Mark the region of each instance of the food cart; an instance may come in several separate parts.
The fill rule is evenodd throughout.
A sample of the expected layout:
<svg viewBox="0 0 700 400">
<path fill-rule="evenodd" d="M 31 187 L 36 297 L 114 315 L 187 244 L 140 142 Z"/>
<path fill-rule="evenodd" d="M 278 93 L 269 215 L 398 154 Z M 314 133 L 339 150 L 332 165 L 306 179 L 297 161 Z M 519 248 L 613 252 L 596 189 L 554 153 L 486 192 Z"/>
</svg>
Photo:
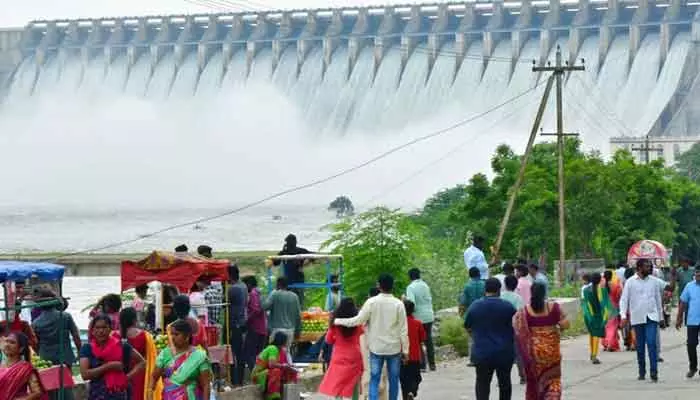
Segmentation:
<svg viewBox="0 0 700 400">
<path fill-rule="evenodd" d="M 158 283 L 156 302 L 156 325 L 161 327 L 161 331 L 165 331 L 163 316 L 163 295 L 162 284 L 167 284 L 175 287 L 182 293 L 188 293 L 199 277 L 204 276 L 211 280 L 226 283 L 228 279 L 228 269 L 231 263 L 227 260 L 221 260 L 211 259 L 188 253 L 175 253 L 163 251 L 153 251 L 150 255 L 139 261 L 122 261 L 121 266 L 121 288 L 122 292 L 153 281 Z M 221 335 L 215 327 L 206 327 L 209 345 L 208 350 L 212 362 L 230 365 L 233 360 L 229 345 L 219 345 L 218 340 Z M 228 338 L 229 334 L 228 323 L 228 308 L 225 303 L 216 306 L 223 306 L 226 319 L 224 338 Z"/>
<path fill-rule="evenodd" d="M 343 289 L 343 277 L 344 271 L 343 256 L 335 254 L 315 254 L 285 255 L 268 256 L 267 281 L 268 294 L 273 291 L 273 280 L 275 264 L 281 265 L 286 261 L 293 260 L 297 260 L 305 263 L 310 262 L 320 262 L 324 264 L 325 272 L 325 282 L 315 282 L 293 283 L 289 283 L 289 289 L 298 289 L 302 290 L 315 289 L 324 289 L 327 295 L 330 293 L 333 287 L 338 287 L 341 297 Z M 300 336 L 296 340 L 296 351 L 295 360 L 305 358 L 301 353 L 303 348 L 313 348 L 312 344 L 320 341 L 328 328 L 330 313 L 324 311 L 318 307 L 312 307 L 306 310 L 302 310 L 302 328 Z M 330 278 L 333 274 L 337 274 L 338 278 L 338 283 L 332 283 Z"/>
<path fill-rule="evenodd" d="M 65 267 L 55 264 L 36 262 L 0 261 L 0 282 L 3 287 L 3 306 L 1 310 L 4 314 L 7 326 L 11 326 L 10 313 L 23 308 L 33 308 L 38 306 L 57 305 L 62 304 L 60 297 L 62 293 L 62 282 L 64 275 Z M 75 385 L 70 368 L 62 364 L 45 368 L 35 365 L 38 369 L 39 377 L 43 386 L 47 390 L 59 390 L 58 395 L 59 400 L 63 399 L 65 394 L 63 389 L 70 389 Z M 47 289 L 56 294 L 59 298 L 43 299 L 37 296 L 40 289 Z M 21 300 L 28 300 L 32 303 L 28 305 L 21 305 Z M 59 348 L 63 349 L 62 343 L 63 335 L 59 339 Z M 59 354 L 58 358 L 61 362 L 64 358 L 64 354 Z"/>
</svg>

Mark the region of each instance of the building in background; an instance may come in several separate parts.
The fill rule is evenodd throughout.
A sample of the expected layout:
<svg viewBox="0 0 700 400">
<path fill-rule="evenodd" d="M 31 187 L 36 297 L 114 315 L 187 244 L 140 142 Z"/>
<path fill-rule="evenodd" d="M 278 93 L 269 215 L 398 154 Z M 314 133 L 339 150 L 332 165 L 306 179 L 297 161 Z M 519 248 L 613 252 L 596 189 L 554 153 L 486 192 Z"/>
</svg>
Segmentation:
<svg viewBox="0 0 700 400">
<path fill-rule="evenodd" d="M 623 136 L 619 137 L 612 137 L 610 140 L 610 148 L 611 154 L 615 154 L 618 150 L 623 149 L 630 152 L 638 163 L 643 163 L 647 161 L 647 155 L 649 162 L 663 157 L 666 166 L 674 166 L 678 157 L 683 153 L 691 148 L 695 143 L 700 142 L 700 136 L 693 136 L 673 137 L 669 136 L 651 137 L 640 137 Z"/>
</svg>

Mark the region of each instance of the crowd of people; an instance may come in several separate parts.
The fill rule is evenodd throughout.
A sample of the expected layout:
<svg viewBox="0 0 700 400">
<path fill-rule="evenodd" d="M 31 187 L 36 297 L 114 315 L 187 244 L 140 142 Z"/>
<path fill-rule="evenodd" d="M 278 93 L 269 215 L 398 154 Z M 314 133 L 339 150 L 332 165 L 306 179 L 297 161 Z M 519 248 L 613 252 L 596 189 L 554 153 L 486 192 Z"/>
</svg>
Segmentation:
<svg viewBox="0 0 700 400">
<path fill-rule="evenodd" d="M 209 399 L 227 373 L 234 387 L 248 381 L 260 387 L 265 400 L 281 400 L 284 386 L 299 379 L 292 358 L 292 345 L 301 332 L 303 295 L 291 284 L 303 282 L 303 260 L 286 260 L 283 275 L 276 279 L 276 289 L 264 297 L 254 276 L 242 276 L 236 264 L 229 267 L 227 289 L 200 277 L 186 296 L 170 286 L 165 289 L 164 306 L 165 332 L 158 332 L 153 304 L 148 301 L 148 287 L 137 287 L 134 299 L 124 307 L 120 294 L 104 295 L 91 312 L 87 343 L 82 341 L 72 316 L 66 312 L 67 301 L 49 290 L 36 294 L 40 304 L 28 314 L 18 309 L 11 320 L 0 323 L 3 338 L 0 384 L 9 391 L 0 400 L 58 398 L 58 391 L 46 392 L 32 363 L 32 352 L 55 365 L 78 363 L 81 377 L 89 383 L 89 400 L 154 400 Z M 526 400 L 562 398 L 560 334 L 570 325 L 559 303 L 548 300 L 549 282 L 537 265 L 523 260 L 502 264 L 496 276 L 483 254 L 483 238 L 476 237 L 463 255 L 469 278 L 459 298 L 459 311 L 470 340 L 469 364 L 476 370 L 475 394 L 477 400 L 489 400 L 493 375 L 497 376 L 500 400 L 512 398 L 511 370 L 516 365 L 521 384 L 526 384 Z M 424 374 L 436 370 L 435 352 L 432 338 L 435 318 L 431 290 L 416 267 L 407 271 L 410 282 L 401 298 L 394 296 L 394 277 L 382 273 L 361 306 L 351 298 L 341 296 L 337 276 L 331 276 L 325 307 L 331 314 L 329 327 L 323 338 L 319 358 L 327 367 L 318 392 L 335 399 L 416 399 Z M 648 377 L 657 382 L 661 358 L 659 330 L 670 325 L 670 302 L 677 287 L 680 302 L 675 327 L 687 326 L 688 379 L 698 373 L 697 348 L 700 331 L 700 269 L 684 258 L 679 269 L 655 268 L 650 260 L 640 259 L 632 268 L 621 262 L 617 268 L 583 274 L 580 294 L 581 312 L 588 332 L 591 364 L 600 365 L 602 351 L 637 351 L 640 381 Z M 225 340 L 235 357 L 229 371 L 210 357 L 206 326 L 222 324 L 224 315 L 228 315 L 228 334 Z M 293 255 L 309 253 L 296 245 L 296 237 L 289 235 L 280 254 Z M 159 334 L 167 335 L 167 345 L 158 351 L 155 337 Z M 212 248 L 200 245 L 198 255 L 212 258 Z M 72 393 L 65 390 L 63 399 L 72 399 Z M 188 252 L 184 244 L 175 251 Z"/>
</svg>

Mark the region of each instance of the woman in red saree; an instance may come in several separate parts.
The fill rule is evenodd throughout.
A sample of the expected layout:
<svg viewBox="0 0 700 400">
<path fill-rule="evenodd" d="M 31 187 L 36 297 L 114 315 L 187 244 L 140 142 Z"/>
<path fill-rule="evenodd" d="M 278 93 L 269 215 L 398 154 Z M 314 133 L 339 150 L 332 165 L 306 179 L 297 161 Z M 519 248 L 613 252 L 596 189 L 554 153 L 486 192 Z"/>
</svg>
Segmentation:
<svg viewBox="0 0 700 400">
<path fill-rule="evenodd" d="M 514 317 L 514 327 L 516 338 L 516 344 L 520 354 L 527 379 L 526 393 L 525 400 L 558 400 L 562 398 L 561 372 L 560 330 L 568 328 L 569 324 L 557 303 L 549 303 L 545 302 L 546 294 L 546 287 L 541 283 L 537 282 L 532 285 L 530 304 L 518 311 Z"/>
<path fill-rule="evenodd" d="M 285 333 L 278 331 L 274 336 L 271 344 L 266 347 L 258 356 L 256 360 L 256 365 L 251 374 L 252 383 L 256 385 L 263 391 L 265 400 L 281 400 L 283 384 L 297 381 L 297 372 L 289 363 L 286 350 L 287 337 Z"/>
<path fill-rule="evenodd" d="M 606 324 L 605 331 L 605 337 L 603 341 L 603 346 L 605 350 L 615 352 L 620 350 L 620 344 L 618 334 L 620 327 L 619 305 L 622 292 L 622 286 L 618 279 L 613 279 L 613 270 L 606 270 L 604 273 L 605 283 L 609 296 L 612 307 L 612 311 Z"/>
<path fill-rule="evenodd" d="M 157 351 L 154 340 L 151 334 L 142 329 L 138 328 L 138 314 L 135 308 L 128 307 L 120 311 L 120 328 L 119 337 L 122 339 L 126 338 L 127 342 L 131 345 L 134 350 L 141 354 L 145 361 L 145 369 L 134 375 L 131 381 L 131 400 L 142 400 L 146 399 L 147 391 L 151 386 L 150 382 L 155 368 L 155 363 L 157 355 Z M 153 400 L 161 400 L 162 383 L 157 382 Z"/>
<path fill-rule="evenodd" d="M 40 381 L 38 373 L 31 363 L 31 358 L 28 338 L 23 333 L 17 332 L 12 332 L 5 339 L 4 353 L 6 357 L 3 364 L 0 369 L 0 400 L 42 400 L 47 398 L 46 393 Z"/>
</svg>

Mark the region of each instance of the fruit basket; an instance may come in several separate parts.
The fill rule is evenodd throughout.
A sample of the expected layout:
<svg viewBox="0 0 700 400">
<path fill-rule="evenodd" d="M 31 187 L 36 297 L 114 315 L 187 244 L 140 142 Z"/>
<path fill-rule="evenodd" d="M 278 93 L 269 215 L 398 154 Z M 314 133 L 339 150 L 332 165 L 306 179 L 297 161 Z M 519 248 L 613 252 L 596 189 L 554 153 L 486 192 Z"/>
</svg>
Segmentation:
<svg viewBox="0 0 700 400">
<path fill-rule="evenodd" d="M 302 326 L 301 333 L 297 341 L 300 342 L 315 342 L 321 339 L 327 330 L 328 329 L 330 314 L 319 310 L 310 310 L 302 313 Z"/>
</svg>

